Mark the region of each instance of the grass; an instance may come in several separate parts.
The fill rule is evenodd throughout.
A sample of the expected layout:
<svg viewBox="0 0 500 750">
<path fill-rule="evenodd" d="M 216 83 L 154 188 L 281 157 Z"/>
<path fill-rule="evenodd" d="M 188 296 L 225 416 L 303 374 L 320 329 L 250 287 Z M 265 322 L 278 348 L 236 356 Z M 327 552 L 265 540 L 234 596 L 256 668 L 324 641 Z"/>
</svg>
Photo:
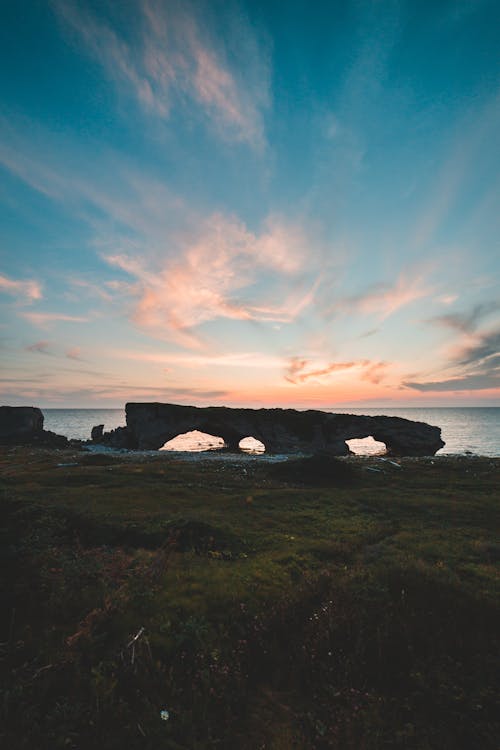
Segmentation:
<svg viewBox="0 0 500 750">
<path fill-rule="evenodd" d="M 500 547 L 497 540 L 500 460 L 491 459 L 402 460 L 401 469 L 372 459 L 341 461 L 326 467 L 323 459 L 285 466 L 243 461 L 182 462 L 162 455 L 151 459 L 94 457 L 81 452 L 18 448 L 0 452 L 2 529 L 0 642 L 2 745 L 11 748 L 101 748 L 281 750 L 410 748 L 435 750 L 494 750 L 498 737 L 498 566 Z M 167 722 L 159 718 L 162 708 L 170 712 Z"/>
</svg>

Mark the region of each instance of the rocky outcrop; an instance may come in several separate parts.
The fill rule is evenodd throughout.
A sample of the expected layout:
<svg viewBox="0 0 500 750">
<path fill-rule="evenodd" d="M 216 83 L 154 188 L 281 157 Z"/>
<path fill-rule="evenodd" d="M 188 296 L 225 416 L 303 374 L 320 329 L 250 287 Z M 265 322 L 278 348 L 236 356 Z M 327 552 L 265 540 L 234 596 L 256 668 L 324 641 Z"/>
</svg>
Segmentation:
<svg viewBox="0 0 500 750">
<path fill-rule="evenodd" d="M 344 414 L 333 414 L 316 410 L 298 411 L 291 409 L 243 409 L 223 407 L 198 407 L 156 403 L 127 403 L 126 408 L 126 426 L 102 435 L 97 441 L 114 447 L 138 449 L 159 449 L 168 441 L 180 434 L 194 430 L 199 430 L 224 439 L 227 448 L 237 450 L 241 439 L 250 436 L 262 441 L 269 452 L 286 453 L 327 451 L 333 455 L 345 455 L 350 452 L 345 440 L 370 436 L 385 443 L 388 454 L 413 456 L 434 455 L 443 445 L 440 428 L 423 423 L 395 417 L 379 416 L 375 417 Z"/>
<path fill-rule="evenodd" d="M 91 440 L 95 442 L 100 442 L 103 436 L 104 432 L 104 424 L 100 424 L 93 427 L 91 431 Z"/>
<path fill-rule="evenodd" d="M 43 445 L 47 447 L 64 447 L 68 442 L 67 438 L 43 429 L 44 418 L 40 409 L 36 407 L 22 407 L 0 406 L 0 443 L 13 445 L 20 444 L 32 444 Z"/>
<path fill-rule="evenodd" d="M 92 428 L 91 434 L 91 438 L 94 443 L 101 444 L 118 449 L 135 449 L 143 446 L 138 444 L 140 443 L 128 427 L 119 427 L 109 432 L 103 432 L 99 429 L 96 429 L 102 427 L 99 425 Z M 162 444 L 157 447 L 162 447 L 163 443 Z"/>
</svg>

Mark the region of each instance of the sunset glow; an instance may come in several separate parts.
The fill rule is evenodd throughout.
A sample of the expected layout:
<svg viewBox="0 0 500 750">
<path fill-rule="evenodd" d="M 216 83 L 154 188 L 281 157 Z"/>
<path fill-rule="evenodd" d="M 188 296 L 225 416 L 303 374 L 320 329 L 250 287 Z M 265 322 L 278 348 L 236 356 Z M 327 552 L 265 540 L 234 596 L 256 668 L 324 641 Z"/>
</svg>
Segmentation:
<svg viewBox="0 0 500 750">
<path fill-rule="evenodd" d="M 488 2 L 331 3 L 314 10 L 306 4 L 255 2 L 201 3 L 142 0 L 125 4 L 55 0 L 49 3 L 26 3 L 23 15 L 10 3 L 1 28 L 3 113 L 0 117 L 1 232 L 0 285 L 2 367 L 1 403 L 46 406 L 121 406 L 127 401 L 161 401 L 200 405 L 324 407 L 500 405 L 499 178 L 498 3 Z"/>
</svg>

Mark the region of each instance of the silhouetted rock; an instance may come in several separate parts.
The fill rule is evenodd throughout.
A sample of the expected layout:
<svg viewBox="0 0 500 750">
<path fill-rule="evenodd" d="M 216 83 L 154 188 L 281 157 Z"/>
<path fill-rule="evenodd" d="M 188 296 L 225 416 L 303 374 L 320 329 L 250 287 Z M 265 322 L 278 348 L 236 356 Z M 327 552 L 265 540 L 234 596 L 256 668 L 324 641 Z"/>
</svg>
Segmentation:
<svg viewBox="0 0 500 750">
<path fill-rule="evenodd" d="M 240 440 L 246 437 L 253 437 L 262 442 L 268 452 L 281 453 L 319 453 L 325 451 L 331 455 L 347 455 L 350 451 L 345 441 L 355 438 L 371 437 L 386 444 L 388 454 L 415 456 L 434 455 L 443 445 L 440 428 L 426 424 L 396 417 L 335 414 L 315 410 L 301 411 L 290 409 L 242 409 L 223 407 L 198 407 L 156 403 L 127 403 L 126 408 L 127 426 L 103 434 L 100 442 L 115 447 L 147 449 L 159 449 L 168 441 L 182 433 L 197 430 L 224 438 L 227 449 L 238 450 Z"/>
<path fill-rule="evenodd" d="M 100 438 L 94 437 L 92 430 L 92 438 L 94 441 L 116 449 L 133 449 L 139 447 L 133 433 L 131 431 L 128 427 L 119 427 L 111 431 L 103 433 Z"/>
<path fill-rule="evenodd" d="M 67 445 L 68 441 L 66 437 L 57 434 L 43 429 L 44 416 L 38 407 L 22 407 L 0 406 L 0 443 L 15 445 L 34 444 L 49 447 L 63 447 Z"/>
<path fill-rule="evenodd" d="M 99 442 L 103 436 L 104 426 L 104 424 L 100 424 L 93 427 L 91 431 L 91 440 L 94 441 Z"/>
<path fill-rule="evenodd" d="M 35 407 L 22 407 L 0 406 L 0 438 L 21 438 L 30 435 L 43 429 L 43 415 L 40 409 Z"/>
</svg>

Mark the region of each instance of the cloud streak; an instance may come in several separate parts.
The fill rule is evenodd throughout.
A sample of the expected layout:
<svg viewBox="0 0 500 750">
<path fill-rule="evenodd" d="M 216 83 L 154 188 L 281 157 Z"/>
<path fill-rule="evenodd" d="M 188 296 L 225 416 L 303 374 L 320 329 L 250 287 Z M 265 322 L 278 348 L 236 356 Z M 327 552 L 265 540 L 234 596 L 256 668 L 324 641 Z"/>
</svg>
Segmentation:
<svg viewBox="0 0 500 750">
<path fill-rule="evenodd" d="M 89 54 L 103 66 L 108 76 L 133 94 L 144 110 L 162 119 L 168 119 L 174 106 L 182 106 L 186 100 L 197 106 L 220 135 L 227 140 L 244 142 L 260 150 L 264 144 L 263 113 L 268 105 L 269 95 L 268 73 L 263 52 L 257 42 L 250 26 L 246 25 L 236 54 L 245 72 L 245 78 L 241 78 L 236 67 L 233 71 L 227 61 L 223 35 L 216 39 L 207 32 L 209 27 L 199 7 L 186 3 L 179 6 L 146 0 L 138 5 L 139 31 L 134 39 L 126 39 L 117 32 L 118 24 L 113 27 L 91 13 L 84 5 L 68 0 L 54 0 L 54 9 L 66 28 L 77 37 Z"/>
<path fill-rule="evenodd" d="M 500 94 L 496 91 L 481 107 L 476 102 L 461 120 L 449 139 L 450 145 L 449 152 L 437 174 L 432 173 L 433 188 L 429 192 L 428 204 L 412 233 L 414 248 L 419 249 L 433 243 L 441 227 L 455 207 L 474 172 L 474 165 L 486 154 L 488 159 L 492 158 L 491 144 L 498 130 L 500 118 Z M 494 193 L 498 193 L 498 187 L 494 186 Z"/>
<path fill-rule="evenodd" d="M 0 150 L 0 161 L 33 188 L 72 209 L 86 221 L 95 232 L 94 247 L 110 267 L 128 274 L 128 279 L 113 278 L 97 283 L 74 275 L 68 279 L 72 288 L 65 297 L 79 291 L 124 309 L 137 325 L 157 337 L 191 348 L 202 348 L 206 343 L 197 329 L 202 324 L 219 319 L 281 324 L 294 322 L 314 301 L 323 276 L 317 262 L 323 245 L 309 228 L 278 214 L 269 214 L 254 231 L 234 215 L 219 213 L 204 216 L 172 193 L 165 184 L 138 173 L 127 163 L 109 154 L 100 160 L 99 171 L 95 173 L 93 163 L 69 144 L 59 144 L 59 150 L 71 155 L 62 161 L 48 135 L 38 132 L 35 139 L 0 120 L 4 138 Z M 65 316 L 39 312 L 23 316 L 32 323 L 43 327 L 56 320 L 84 322 L 87 316 Z M 115 180 L 102 179 L 102 173 L 115 175 Z M 42 147 L 36 150 L 33 140 Z"/>
<path fill-rule="evenodd" d="M 420 383 L 416 382 L 404 382 L 405 387 L 422 392 L 448 392 L 495 389 L 500 387 L 500 371 L 487 375 L 471 375 L 439 381 L 429 381 Z"/>
<path fill-rule="evenodd" d="M 293 384 L 300 384 L 312 379 L 318 379 L 336 372 L 352 368 L 358 364 L 355 362 L 331 363 L 323 367 L 311 369 L 307 369 L 312 363 L 307 359 L 301 359 L 294 356 L 290 362 L 284 379 Z"/>
<path fill-rule="evenodd" d="M 60 313 L 28 312 L 24 312 L 19 314 L 30 323 L 41 328 L 45 328 L 52 323 L 57 322 L 63 322 L 84 323 L 89 321 L 89 318 L 84 316 L 77 316 Z"/>
<path fill-rule="evenodd" d="M 256 351 L 240 352 L 233 352 L 219 355 L 215 354 L 172 352 L 168 353 L 144 352 L 133 350 L 123 350 L 117 349 L 110 352 L 115 359 L 126 359 L 136 361 L 162 364 L 177 365 L 197 369 L 214 366 L 220 369 L 224 368 L 263 369 L 283 369 L 284 359 L 275 355 L 267 355 Z"/>
<path fill-rule="evenodd" d="M 449 391 L 485 390 L 500 388 L 500 328 L 480 334 L 475 334 L 472 339 L 458 347 L 451 362 L 452 368 L 451 377 L 445 379 L 419 382 L 413 381 L 402 382 L 404 387 L 423 392 L 436 391 L 436 392 Z"/>
<path fill-rule="evenodd" d="M 0 274 L 0 291 L 16 297 L 22 301 L 31 303 L 42 298 L 41 284 L 35 280 L 18 280 L 10 278 L 4 275 Z"/>
<path fill-rule="evenodd" d="M 35 353 L 52 356 L 57 356 L 53 349 L 53 344 L 46 340 L 41 340 L 25 347 L 25 351 Z M 64 355 L 67 359 L 78 361 L 82 361 L 81 353 L 81 349 L 75 346 L 67 349 Z M 97 373 L 93 372 L 90 374 L 94 375 Z M 66 368 L 59 368 L 60 371 Z"/>
<path fill-rule="evenodd" d="M 288 295 L 283 304 L 275 305 L 258 299 L 259 293 L 251 288 L 260 272 L 266 272 L 270 279 L 297 278 L 302 268 L 306 254 L 306 238 L 302 229 L 276 217 L 269 217 L 260 233 L 250 232 L 244 224 L 233 217 L 214 214 L 205 221 L 197 234 L 183 237 L 179 255 L 166 254 L 147 258 L 122 254 L 105 255 L 105 260 L 111 265 L 124 271 L 134 278 L 137 301 L 133 318 L 137 323 L 185 346 L 199 348 L 204 344 L 194 329 L 203 323 L 221 318 L 234 320 L 291 323 L 313 300 L 319 281 L 304 290 L 299 284 L 296 292 Z M 253 302 L 245 298 L 249 290 L 251 298 L 257 296 Z"/>
<path fill-rule="evenodd" d="M 500 328 L 492 331 L 478 335 L 473 343 L 464 345 L 457 353 L 457 360 L 462 365 L 487 365 L 492 359 L 500 355 Z"/>
<path fill-rule="evenodd" d="M 220 400 L 228 395 L 227 391 L 220 389 L 206 389 L 191 387 L 159 387 L 144 385 L 103 384 L 98 382 L 91 386 L 75 387 L 66 383 L 57 385 L 52 382 L 42 382 L 40 377 L 22 379 L 0 379 L 0 396 L 10 400 L 13 395 L 20 403 L 24 398 L 41 402 L 76 404 L 90 404 L 101 401 L 110 402 L 114 404 L 122 404 L 127 401 L 156 400 L 177 402 L 181 401 L 194 402 L 204 402 L 208 400 Z"/>
<path fill-rule="evenodd" d="M 328 310 L 328 315 L 337 312 L 365 314 L 373 314 L 377 315 L 378 320 L 382 321 L 386 319 L 398 310 L 416 301 L 432 294 L 433 288 L 427 283 L 422 274 L 417 274 L 413 276 L 408 273 L 403 273 L 393 283 L 387 282 L 382 282 L 371 285 L 361 293 L 341 298 Z"/>
<path fill-rule="evenodd" d="M 66 358 L 78 361 L 82 361 L 81 352 L 81 351 L 80 347 L 75 346 L 67 350 L 65 354 Z"/>
<path fill-rule="evenodd" d="M 54 355 L 50 350 L 50 346 L 51 346 L 49 341 L 42 340 L 25 347 L 26 351 L 31 352 L 47 355 Z"/>
<path fill-rule="evenodd" d="M 466 313 L 453 313 L 432 317 L 426 321 L 431 324 L 437 324 L 465 334 L 473 333 L 484 318 L 489 316 L 500 310 L 500 302 L 496 301 L 489 301 L 491 302 L 480 303 L 474 306 L 470 312 Z"/>
<path fill-rule="evenodd" d="M 354 369 L 359 370 L 357 374 L 360 380 L 365 380 L 377 385 L 384 379 L 386 369 L 389 365 L 384 362 L 373 362 L 369 360 L 359 360 L 343 362 L 331 362 L 323 366 L 316 366 L 314 362 L 307 358 L 292 357 L 289 361 L 286 371 L 285 380 L 295 385 L 299 385 L 307 382 L 311 380 L 320 381 L 327 379 L 331 376 L 341 372 L 349 371 Z"/>
</svg>

